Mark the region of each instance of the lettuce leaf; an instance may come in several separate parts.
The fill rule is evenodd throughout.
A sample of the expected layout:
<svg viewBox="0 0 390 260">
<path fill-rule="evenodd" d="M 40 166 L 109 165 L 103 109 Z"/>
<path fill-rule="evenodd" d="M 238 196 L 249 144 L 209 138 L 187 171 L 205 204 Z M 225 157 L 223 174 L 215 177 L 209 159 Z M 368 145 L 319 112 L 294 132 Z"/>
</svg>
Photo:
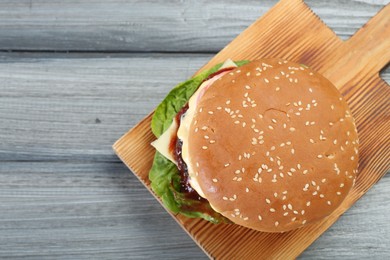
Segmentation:
<svg viewBox="0 0 390 260">
<path fill-rule="evenodd" d="M 201 201 L 186 197 L 186 193 L 180 192 L 180 174 L 175 164 L 156 151 L 152 167 L 149 173 L 149 178 L 151 182 L 151 188 L 161 199 L 166 208 L 175 214 L 179 213 L 188 217 L 196 218 L 202 218 L 214 223 L 229 222 L 226 218 L 213 210 L 207 201 Z M 210 69 L 202 72 L 196 76 L 174 87 L 156 109 L 152 118 L 151 127 L 153 134 L 158 138 L 168 129 L 173 119 L 180 110 L 188 101 L 203 81 L 210 75 L 218 71 L 222 64 L 218 64 Z M 239 61 L 235 62 L 238 67 L 248 63 L 250 61 Z"/>
<path fill-rule="evenodd" d="M 183 106 L 187 103 L 189 99 L 199 87 L 203 80 L 213 73 L 219 70 L 223 63 L 216 65 L 210 69 L 202 72 L 196 76 L 190 79 L 175 86 L 169 93 L 165 98 L 157 107 L 152 118 L 151 127 L 153 133 L 157 138 L 161 136 L 167 129 L 171 125 L 172 121 L 175 116 Z M 249 61 L 243 61 L 235 62 L 238 67 L 248 63 Z"/>
</svg>

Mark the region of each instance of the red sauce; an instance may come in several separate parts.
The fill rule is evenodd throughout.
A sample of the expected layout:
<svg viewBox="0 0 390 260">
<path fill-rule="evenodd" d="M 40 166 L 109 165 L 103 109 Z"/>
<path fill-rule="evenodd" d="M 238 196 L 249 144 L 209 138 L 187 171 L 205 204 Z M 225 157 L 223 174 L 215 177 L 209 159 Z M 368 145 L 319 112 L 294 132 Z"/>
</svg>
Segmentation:
<svg viewBox="0 0 390 260">
<path fill-rule="evenodd" d="M 187 166 L 182 157 L 182 141 L 175 135 L 171 140 L 169 150 L 173 153 L 174 157 L 177 162 L 177 166 L 180 174 L 180 192 L 186 194 L 187 198 L 200 201 L 207 201 L 200 196 L 191 186 L 189 182 L 189 175 Z M 177 125 L 180 126 L 181 122 L 181 118 L 183 114 L 185 114 L 188 109 L 188 103 L 176 114 L 175 118 Z"/>
<path fill-rule="evenodd" d="M 221 73 L 227 71 L 233 70 L 235 67 L 230 67 L 226 68 L 219 70 L 218 71 L 211 74 L 205 79 L 202 83 L 208 80 Z"/>
</svg>

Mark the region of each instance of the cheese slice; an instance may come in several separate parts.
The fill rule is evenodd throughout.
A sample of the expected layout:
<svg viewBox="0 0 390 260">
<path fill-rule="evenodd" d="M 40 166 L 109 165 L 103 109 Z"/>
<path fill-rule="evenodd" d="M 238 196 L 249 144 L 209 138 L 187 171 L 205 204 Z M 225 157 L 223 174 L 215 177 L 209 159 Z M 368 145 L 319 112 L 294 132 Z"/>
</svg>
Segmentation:
<svg viewBox="0 0 390 260">
<path fill-rule="evenodd" d="M 171 140 L 175 137 L 176 133 L 177 133 L 178 125 L 175 119 L 173 121 L 167 130 L 156 140 L 151 143 L 152 146 L 160 153 L 165 157 L 177 165 L 177 163 L 173 155 L 171 150 L 170 152 L 170 144 Z"/>
</svg>

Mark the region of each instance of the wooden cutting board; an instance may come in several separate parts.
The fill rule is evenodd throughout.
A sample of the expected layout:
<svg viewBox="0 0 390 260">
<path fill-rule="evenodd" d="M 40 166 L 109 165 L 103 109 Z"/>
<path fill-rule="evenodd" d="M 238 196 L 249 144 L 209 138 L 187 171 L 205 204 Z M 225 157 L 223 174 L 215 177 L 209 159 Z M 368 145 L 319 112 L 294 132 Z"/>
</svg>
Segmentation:
<svg viewBox="0 0 390 260">
<path fill-rule="evenodd" d="M 390 5 L 386 6 L 351 38 L 345 42 L 340 39 L 300 0 L 282 0 L 263 16 L 255 22 L 222 50 L 199 71 L 208 68 L 229 58 L 236 60 L 248 59 L 252 60 L 265 57 L 278 57 L 309 65 L 324 75 L 337 86 L 348 102 L 356 119 L 360 142 L 360 160 L 359 173 L 355 187 L 340 207 L 328 218 L 318 223 L 296 230 L 281 234 L 259 232 L 235 225 L 221 224 L 217 226 L 201 219 L 192 219 L 181 216 L 173 216 L 182 227 L 210 257 L 218 259 L 284 259 L 295 258 L 325 231 L 349 208 L 379 180 L 390 168 L 390 87 L 379 76 L 379 71 L 390 61 Z M 113 147 L 116 153 L 151 192 L 148 175 L 155 151 L 149 144 L 155 139 L 150 129 L 151 113 L 115 143 Z"/>
</svg>

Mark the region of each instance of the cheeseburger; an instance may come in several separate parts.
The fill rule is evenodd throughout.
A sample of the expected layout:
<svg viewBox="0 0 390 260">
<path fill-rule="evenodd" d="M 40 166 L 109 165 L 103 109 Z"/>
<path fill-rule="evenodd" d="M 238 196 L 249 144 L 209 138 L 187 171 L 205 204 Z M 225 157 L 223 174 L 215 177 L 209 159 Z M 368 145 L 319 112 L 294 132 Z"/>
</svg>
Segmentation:
<svg viewBox="0 0 390 260">
<path fill-rule="evenodd" d="M 320 74 L 304 65 L 280 59 L 261 59 L 263 60 L 233 62 L 229 60 L 175 87 L 162 103 L 157 108 L 152 120 L 152 129 L 157 138 L 152 144 L 157 150 L 149 177 L 154 191 L 171 211 L 190 217 L 199 217 L 215 223 L 223 222 L 233 223 L 264 232 L 283 232 L 301 227 L 327 217 L 342 203 L 354 184 L 358 165 L 358 137 L 354 121 L 348 106 L 334 85 Z"/>
</svg>

